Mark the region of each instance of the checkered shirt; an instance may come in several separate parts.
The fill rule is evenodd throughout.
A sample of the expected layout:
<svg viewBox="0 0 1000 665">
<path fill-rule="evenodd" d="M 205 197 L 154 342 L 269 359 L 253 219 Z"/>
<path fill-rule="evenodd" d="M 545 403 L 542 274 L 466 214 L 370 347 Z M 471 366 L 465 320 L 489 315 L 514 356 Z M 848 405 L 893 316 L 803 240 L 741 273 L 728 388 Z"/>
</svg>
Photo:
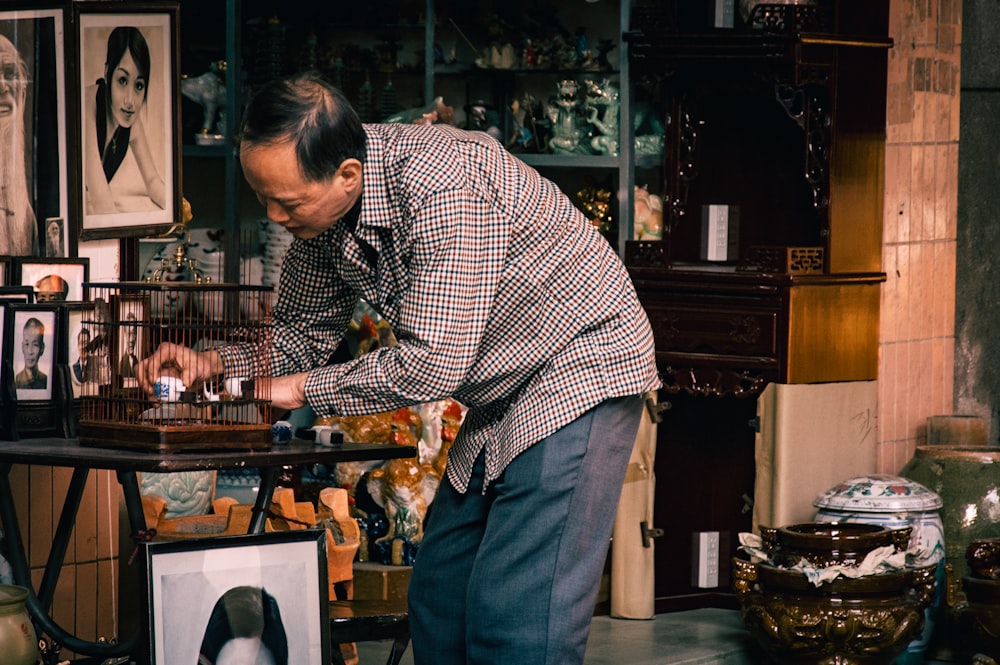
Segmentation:
<svg viewBox="0 0 1000 665">
<path fill-rule="evenodd" d="M 497 479 L 514 456 L 608 398 L 644 393 L 659 387 L 651 328 L 624 267 L 612 248 L 559 189 L 486 135 L 447 126 L 366 125 L 368 156 L 363 168 L 363 203 L 355 226 L 342 220 L 314 240 L 295 239 L 285 258 L 274 312 L 275 326 L 272 369 L 276 375 L 308 370 L 305 397 L 318 416 L 369 414 L 451 397 L 470 408 L 447 460 L 449 478 L 458 491 L 466 491 L 475 457 L 485 448 L 487 484 Z M 328 364 L 361 297 L 388 321 L 399 343 L 341 364 Z M 229 375 L 246 370 L 261 359 L 231 349 L 223 355 Z"/>
</svg>

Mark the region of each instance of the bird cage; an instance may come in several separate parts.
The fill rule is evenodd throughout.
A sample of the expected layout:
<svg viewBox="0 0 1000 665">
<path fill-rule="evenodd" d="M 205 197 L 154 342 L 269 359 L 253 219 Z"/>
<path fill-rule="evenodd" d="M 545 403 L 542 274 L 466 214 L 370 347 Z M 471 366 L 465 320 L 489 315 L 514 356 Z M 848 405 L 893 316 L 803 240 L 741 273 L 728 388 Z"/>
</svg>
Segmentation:
<svg viewBox="0 0 1000 665">
<path fill-rule="evenodd" d="M 95 363 L 81 391 L 79 439 L 81 444 L 144 449 L 158 451 L 228 449 L 257 450 L 271 445 L 270 388 L 270 366 L 260 363 L 254 376 L 214 377 L 199 385 L 183 386 L 176 368 L 166 367 L 150 393 L 140 387 L 134 366 L 166 341 L 201 351 L 233 344 L 255 344 L 258 358 L 269 358 L 272 344 L 272 286 L 201 282 L 138 282 L 88 283 L 89 294 L 95 305 L 92 317 L 83 324 L 92 330 L 88 363 Z"/>
</svg>

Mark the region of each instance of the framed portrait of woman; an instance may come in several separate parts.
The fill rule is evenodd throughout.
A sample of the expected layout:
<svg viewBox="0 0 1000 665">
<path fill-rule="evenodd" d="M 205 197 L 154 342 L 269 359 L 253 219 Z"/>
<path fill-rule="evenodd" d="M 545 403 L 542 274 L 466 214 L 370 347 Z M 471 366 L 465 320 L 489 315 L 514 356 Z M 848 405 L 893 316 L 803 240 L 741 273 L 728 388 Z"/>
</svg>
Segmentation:
<svg viewBox="0 0 1000 665">
<path fill-rule="evenodd" d="M 76 31 L 76 103 L 79 146 L 77 191 L 81 213 L 81 239 L 92 239 L 151 235 L 162 233 L 181 220 L 179 140 L 180 122 L 177 28 L 178 10 L 177 2 L 73 2 Z"/>
<path fill-rule="evenodd" d="M 63 8 L 43 2 L 15 2 L 0 4 L 0 76 L 4 83 L 0 88 L 0 255 L 66 257 L 76 252 L 76 243 L 64 233 L 71 206 L 68 180 L 67 89 L 65 17 Z M 56 245 L 51 241 L 61 229 L 62 233 Z"/>
</svg>

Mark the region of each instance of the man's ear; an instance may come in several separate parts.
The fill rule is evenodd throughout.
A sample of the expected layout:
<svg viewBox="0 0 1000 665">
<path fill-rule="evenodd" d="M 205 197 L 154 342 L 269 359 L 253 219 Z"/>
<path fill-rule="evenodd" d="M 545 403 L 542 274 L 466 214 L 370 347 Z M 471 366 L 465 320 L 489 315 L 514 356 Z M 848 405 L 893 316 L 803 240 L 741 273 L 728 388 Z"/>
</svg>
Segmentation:
<svg viewBox="0 0 1000 665">
<path fill-rule="evenodd" d="M 362 170 L 362 164 L 358 159 L 352 158 L 348 158 L 342 162 L 337 172 L 336 176 L 342 179 L 345 190 L 354 191 L 361 188 Z"/>
</svg>

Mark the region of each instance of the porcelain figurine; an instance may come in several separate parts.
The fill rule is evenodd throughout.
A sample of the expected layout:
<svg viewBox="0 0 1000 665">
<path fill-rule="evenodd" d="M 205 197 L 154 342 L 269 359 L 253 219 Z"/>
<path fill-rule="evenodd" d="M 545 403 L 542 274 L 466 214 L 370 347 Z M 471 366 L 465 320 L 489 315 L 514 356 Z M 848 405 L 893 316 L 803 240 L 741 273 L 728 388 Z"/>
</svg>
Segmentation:
<svg viewBox="0 0 1000 665">
<path fill-rule="evenodd" d="M 224 128 L 219 126 L 220 121 L 224 121 L 224 114 L 226 103 L 226 90 L 222 75 L 226 68 L 225 60 L 212 63 L 210 71 L 195 77 L 183 77 L 180 83 L 181 94 L 204 107 L 204 115 L 200 134 L 195 140 L 201 144 L 221 142 Z"/>
<path fill-rule="evenodd" d="M 579 86 L 575 80 L 568 79 L 557 82 L 557 93 L 554 100 L 545 108 L 551 125 L 552 133 L 548 143 L 550 151 L 557 154 L 587 154 L 587 150 L 582 146 L 581 142 L 585 132 L 578 124 L 577 115 Z"/>
<path fill-rule="evenodd" d="M 617 155 L 619 147 L 618 143 L 619 125 L 619 89 L 611 83 L 609 79 L 603 79 L 600 83 L 590 80 L 586 80 L 587 96 L 588 122 L 595 127 L 598 133 L 591 139 L 591 146 L 596 154 Z"/>
<path fill-rule="evenodd" d="M 663 202 L 661 197 L 650 193 L 646 185 L 642 187 L 634 186 L 634 222 L 633 239 L 649 241 L 656 240 L 662 240 L 663 234 Z"/>
</svg>

